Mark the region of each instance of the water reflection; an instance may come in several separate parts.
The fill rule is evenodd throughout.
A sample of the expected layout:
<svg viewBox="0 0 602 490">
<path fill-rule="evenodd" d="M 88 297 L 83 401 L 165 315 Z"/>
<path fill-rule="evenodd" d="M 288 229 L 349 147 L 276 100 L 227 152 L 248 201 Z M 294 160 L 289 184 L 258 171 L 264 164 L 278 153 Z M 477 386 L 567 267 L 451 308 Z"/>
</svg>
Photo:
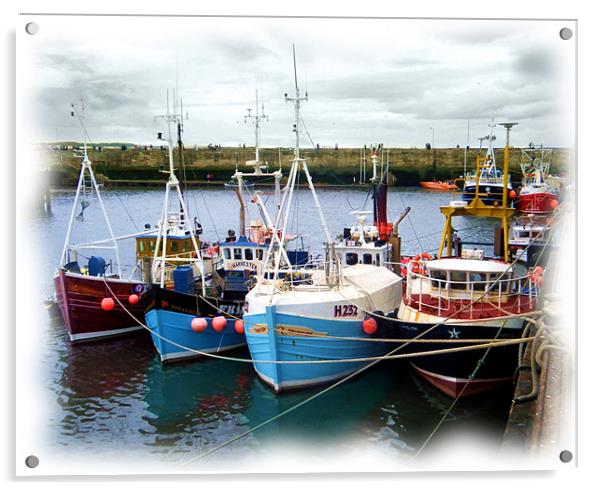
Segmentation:
<svg viewBox="0 0 602 490">
<path fill-rule="evenodd" d="M 161 366 L 146 332 L 88 344 L 70 345 L 61 322 L 47 320 L 45 352 L 41 368 L 54 401 L 49 418 L 49 436 L 56 444 L 73 451 L 108 452 L 117 450 L 144 451 L 171 460 L 187 459 L 214 447 L 279 414 L 323 389 L 302 390 L 277 395 L 257 378 L 252 365 L 207 359 Z M 293 441 L 325 454 L 344 444 L 385 447 L 403 456 L 413 454 L 449 407 L 451 400 L 417 377 L 404 361 L 386 361 L 238 441 L 233 447 L 244 454 Z M 450 195 L 423 192 L 415 189 L 395 189 L 389 195 L 389 217 L 393 218 L 409 205 L 413 208 L 409 218 L 401 226 L 403 252 L 410 254 L 438 247 L 443 220 L 437 213 L 437 207 L 449 201 Z M 508 392 L 467 399 L 458 404 L 442 427 L 442 433 L 469 427 L 501 438 L 509 400 Z M 238 211 L 230 191 L 214 189 L 195 189 L 188 193 L 193 214 L 202 214 L 206 234 L 223 234 L 238 221 Z M 59 256 L 71 202 L 71 194 L 55 196 L 52 217 L 37 216 L 32 219 L 36 232 L 43 236 L 47 253 L 39 268 L 48 280 L 41 286 L 45 293 L 51 289 L 53 258 Z M 110 216 L 122 216 L 124 203 L 136 223 L 155 223 L 161 204 L 161 191 L 156 190 L 105 191 L 105 205 Z M 333 233 L 337 233 L 354 220 L 344 210 L 371 206 L 365 190 L 319 190 L 326 219 Z M 322 242 L 318 220 L 304 219 L 292 221 L 293 230 L 311 235 L 314 249 Z M 477 227 L 467 220 L 461 227 L 470 228 L 468 240 L 481 241 L 490 240 L 492 223 L 485 220 Z M 80 236 L 95 240 L 102 231 L 91 226 L 99 210 L 92 206 L 86 210 L 88 229 Z M 294 205 L 301 209 L 313 210 L 310 193 L 301 190 Z M 132 233 L 132 226 L 128 219 L 113 222 L 116 235 Z M 133 264 L 134 247 L 122 250 L 122 262 Z M 208 211 L 203 202 L 213 203 Z"/>
</svg>

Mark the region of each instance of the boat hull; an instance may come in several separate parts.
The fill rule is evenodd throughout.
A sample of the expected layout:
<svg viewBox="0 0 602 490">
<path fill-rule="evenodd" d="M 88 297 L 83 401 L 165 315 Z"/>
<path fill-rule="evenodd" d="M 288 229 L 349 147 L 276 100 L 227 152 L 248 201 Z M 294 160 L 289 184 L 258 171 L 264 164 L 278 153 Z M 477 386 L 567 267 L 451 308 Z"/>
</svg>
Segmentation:
<svg viewBox="0 0 602 490">
<path fill-rule="evenodd" d="M 411 364 L 419 375 L 442 392 L 453 398 L 475 395 L 513 382 L 518 364 L 518 344 L 490 348 L 484 361 L 477 370 L 479 363 L 487 349 L 477 349 L 446 354 L 428 355 L 411 358 Z M 522 319 L 515 317 L 506 320 L 502 319 L 490 321 L 482 324 L 466 322 L 458 322 L 438 325 L 439 322 L 417 323 L 378 319 L 379 327 L 397 328 L 400 338 L 411 340 L 418 336 L 422 339 L 442 340 L 442 343 L 409 343 L 402 351 L 416 353 L 474 345 L 475 343 L 443 342 L 452 339 L 517 339 L 521 337 L 524 328 Z M 474 373 L 474 379 L 470 379 Z"/>
<path fill-rule="evenodd" d="M 212 326 L 211 322 L 214 317 L 222 315 L 218 310 L 196 295 L 183 293 L 154 286 L 143 296 L 146 323 L 150 331 L 154 346 L 162 362 L 170 362 L 200 357 L 205 353 L 218 353 L 241 347 L 246 344 L 244 335 L 236 332 L 234 327 L 235 319 L 227 316 L 227 326 L 220 332 L 216 331 Z M 234 317 L 242 314 L 242 304 L 238 302 L 218 302 L 218 307 Z M 194 318 L 205 318 L 209 326 L 202 332 L 192 331 L 191 324 Z"/>
<path fill-rule="evenodd" d="M 136 320 L 142 322 L 144 318 L 142 305 L 130 305 L 128 299 L 132 293 L 140 294 L 144 289 L 144 285 L 139 282 L 91 276 L 70 272 L 60 269 L 54 279 L 54 284 L 57 302 L 70 339 L 74 342 L 96 340 L 112 336 L 125 334 L 144 329 Z M 127 307 L 127 311 L 116 302 L 114 309 L 110 311 L 106 311 L 101 308 L 101 301 L 107 297 L 113 297 L 113 293 Z"/>
<path fill-rule="evenodd" d="M 344 359 L 382 356 L 395 348 L 395 344 L 350 340 L 337 340 L 325 336 L 373 338 L 362 331 L 363 320 L 346 320 L 324 319 L 276 312 L 274 306 L 267 306 L 265 313 L 249 314 L 244 315 L 245 334 L 249 350 L 254 361 L 254 367 L 259 377 L 277 392 L 298 388 L 308 387 L 338 380 L 364 367 L 369 362 L 357 362 L 278 364 L 271 361 L 307 361 Z M 378 333 L 386 338 L 383 331 Z"/>
<path fill-rule="evenodd" d="M 455 184 L 451 183 L 443 182 L 420 182 L 420 187 L 433 190 L 444 191 L 451 191 L 457 188 Z"/>
<path fill-rule="evenodd" d="M 539 193 L 521 194 L 519 197 L 517 205 L 517 209 L 523 213 L 536 214 L 548 214 L 553 212 L 558 202 L 558 198 L 555 194 L 547 192 L 537 192 Z"/>
</svg>

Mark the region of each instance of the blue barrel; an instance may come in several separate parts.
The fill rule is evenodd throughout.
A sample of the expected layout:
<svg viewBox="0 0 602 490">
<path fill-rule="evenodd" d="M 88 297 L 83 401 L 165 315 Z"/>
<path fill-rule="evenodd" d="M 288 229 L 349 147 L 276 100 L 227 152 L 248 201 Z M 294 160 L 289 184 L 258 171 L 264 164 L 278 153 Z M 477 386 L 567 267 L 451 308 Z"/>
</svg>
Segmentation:
<svg viewBox="0 0 602 490">
<path fill-rule="evenodd" d="M 189 294 L 193 294 L 195 290 L 194 276 L 192 267 L 188 266 L 179 266 L 173 271 L 174 286 L 174 290 L 178 292 Z"/>
<path fill-rule="evenodd" d="M 104 258 L 99 256 L 90 256 L 88 263 L 88 272 L 90 276 L 103 276 L 105 272 L 106 268 L 106 263 Z"/>
</svg>

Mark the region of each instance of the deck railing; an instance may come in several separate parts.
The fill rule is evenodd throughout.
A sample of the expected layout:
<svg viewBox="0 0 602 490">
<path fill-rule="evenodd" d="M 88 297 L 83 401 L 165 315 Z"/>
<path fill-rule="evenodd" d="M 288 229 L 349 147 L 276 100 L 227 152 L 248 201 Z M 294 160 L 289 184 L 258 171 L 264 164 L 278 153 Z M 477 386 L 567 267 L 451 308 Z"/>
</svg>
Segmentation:
<svg viewBox="0 0 602 490">
<path fill-rule="evenodd" d="M 430 276 L 424 271 L 415 271 L 424 266 L 425 262 L 417 261 L 410 261 L 407 265 L 407 283 L 405 291 L 406 304 L 410 304 L 421 312 L 428 313 L 436 310 L 437 316 L 444 316 L 452 312 L 454 303 L 465 305 L 470 318 L 474 318 L 474 314 L 477 309 L 482 310 L 484 305 L 491 305 L 499 312 L 499 316 L 503 316 L 505 311 L 516 314 L 532 310 L 535 306 L 539 291 L 539 285 L 531 273 L 520 277 L 505 277 L 505 273 L 489 273 L 491 277 L 483 281 L 470 280 L 468 275 L 466 281 L 453 281 L 449 279 L 437 279 Z"/>
</svg>

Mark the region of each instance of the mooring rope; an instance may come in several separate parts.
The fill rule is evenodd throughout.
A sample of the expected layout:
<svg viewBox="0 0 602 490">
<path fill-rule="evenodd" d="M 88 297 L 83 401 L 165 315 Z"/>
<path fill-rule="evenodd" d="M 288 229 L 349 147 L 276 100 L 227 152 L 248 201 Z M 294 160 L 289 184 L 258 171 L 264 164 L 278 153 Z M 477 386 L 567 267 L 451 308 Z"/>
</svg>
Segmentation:
<svg viewBox="0 0 602 490">
<path fill-rule="evenodd" d="M 220 355 L 202 351 L 188 347 L 172 340 L 154 331 L 147 325 L 136 318 L 125 306 L 117 296 L 103 276 L 103 280 L 107 289 L 122 309 L 139 325 L 161 340 L 181 349 L 204 356 L 222 360 L 246 363 L 269 364 L 313 364 L 352 363 L 363 363 L 386 359 L 398 359 L 423 356 L 424 355 L 437 355 L 468 350 L 484 349 L 490 346 L 500 346 L 530 342 L 532 338 L 502 340 L 492 343 L 491 341 L 467 346 L 429 351 L 425 353 L 420 352 L 416 353 L 401 354 L 393 356 L 373 356 L 357 358 L 326 359 L 304 360 L 257 360 Z M 320 339 L 327 338 L 321 336 Z"/>
<path fill-rule="evenodd" d="M 445 420 L 449 415 L 470 384 L 474 379 L 478 371 L 483 364 L 491 348 L 487 348 L 483 355 L 476 364 L 475 368 L 468 378 L 466 383 L 460 392 L 455 398 L 444 414 L 423 443 L 414 457 L 417 458 L 430 442 Z M 533 340 L 531 359 L 531 364 L 533 384 L 535 387 L 535 381 L 533 376 L 537 375 L 534 363 L 537 358 L 537 352 L 541 351 L 545 344 L 545 340 L 537 351 L 535 345 L 537 340 L 543 333 L 545 327 L 541 326 L 533 337 L 529 337 Z M 525 321 L 537 324 L 541 323 L 540 318 L 544 312 L 540 311 L 538 313 L 539 320 L 534 320 L 525 316 Z M 525 252 L 534 242 L 534 240 L 540 238 L 543 232 L 542 229 L 536 236 L 526 247 Z M 549 245 L 552 234 L 550 232 L 543 246 L 544 251 Z M 540 253 L 533 266 L 537 267 L 542 256 Z M 499 336 L 505 323 L 497 331 L 495 339 Z M 519 253 L 514 261 L 518 261 L 523 253 Z M 521 337 L 523 339 L 527 329 L 525 328 Z M 520 356 L 523 343 L 518 348 Z M 519 356 L 518 363 L 519 369 L 521 360 Z M 503 308 L 499 308 L 501 312 L 505 312 Z M 531 397 L 530 393 L 527 397 Z"/>
</svg>

